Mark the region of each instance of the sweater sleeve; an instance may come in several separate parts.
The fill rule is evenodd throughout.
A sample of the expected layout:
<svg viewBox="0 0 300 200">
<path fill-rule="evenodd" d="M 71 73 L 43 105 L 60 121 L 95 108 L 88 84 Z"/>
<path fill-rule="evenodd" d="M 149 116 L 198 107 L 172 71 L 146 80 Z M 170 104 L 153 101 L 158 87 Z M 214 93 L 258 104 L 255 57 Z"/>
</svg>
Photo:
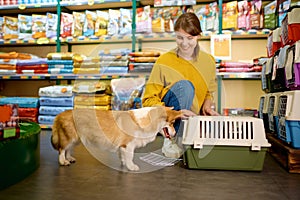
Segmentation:
<svg viewBox="0 0 300 200">
<path fill-rule="evenodd" d="M 163 79 L 160 67 L 158 64 L 154 64 L 153 68 L 150 75 L 146 85 L 142 100 L 142 103 L 144 107 L 148 107 L 158 105 L 164 105 L 164 102 L 161 101 L 162 97 L 163 90 L 164 88 Z"/>
</svg>

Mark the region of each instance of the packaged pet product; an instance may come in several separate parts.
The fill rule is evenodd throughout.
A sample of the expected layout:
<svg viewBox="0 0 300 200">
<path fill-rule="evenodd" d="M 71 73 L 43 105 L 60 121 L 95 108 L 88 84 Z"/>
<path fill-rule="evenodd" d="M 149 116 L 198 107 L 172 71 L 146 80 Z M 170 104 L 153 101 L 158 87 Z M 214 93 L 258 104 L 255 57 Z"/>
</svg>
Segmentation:
<svg viewBox="0 0 300 200">
<path fill-rule="evenodd" d="M 163 12 L 163 8 L 151 8 L 152 27 L 152 32 L 155 33 L 164 32 L 164 23 Z"/>
<path fill-rule="evenodd" d="M 132 11 L 133 10 L 129 9 L 120 8 L 120 31 L 119 31 L 121 35 L 126 35 L 131 34 L 132 28 Z"/>
<path fill-rule="evenodd" d="M 48 53 L 47 55 L 47 59 L 50 60 L 72 60 L 75 55 L 74 53 L 68 52 L 63 52 L 65 53 L 61 52 L 63 53 Z"/>
<path fill-rule="evenodd" d="M 145 78 L 123 78 L 121 79 L 115 79 L 111 80 L 111 85 L 113 93 L 112 108 L 114 110 L 127 110 L 141 107 L 141 103 L 140 99 L 145 83 Z"/>
<path fill-rule="evenodd" d="M 206 25 L 207 31 L 211 31 L 213 32 L 218 31 L 219 27 L 218 9 L 218 7 L 217 2 L 213 2 L 206 6 Z"/>
<path fill-rule="evenodd" d="M 19 39 L 32 39 L 32 16 L 30 16 L 19 14 L 18 17 L 18 25 Z"/>
<path fill-rule="evenodd" d="M 3 38 L 7 40 L 14 39 L 18 38 L 18 18 L 6 16 L 4 16 L 4 21 L 3 34 Z"/>
<path fill-rule="evenodd" d="M 0 114 L 1 112 L 0 119 L 0 140 L 3 140 L 11 138 L 18 138 L 20 135 L 19 123 L 18 110 L 18 106 L 15 104 L 7 104 L 5 105 L 1 105 L 0 108 Z"/>
<path fill-rule="evenodd" d="M 163 15 L 164 19 L 164 24 L 165 32 L 174 32 L 174 24 L 172 20 L 172 8 L 168 7 L 169 8 L 165 8 L 164 11 Z"/>
<path fill-rule="evenodd" d="M 83 35 L 83 32 L 85 20 L 85 13 L 78 12 L 74 11 L 73 13 L 73 17 L 72 32 L 72 36 L 74 37 L 78 37 Z"/>
<path fill-rule="evenodd" d="M 68 97 L 74 95 L 72 94 L 73 86 L 71 85 L 57 85 L 55 86 L 51 86 L 39 88 L 39 96 L 42 97 Z"/>
<path fill-rule="evenodd" d="M 259 29 L 263 28 L 263 22 L 262 5 L 262 1 L 260 0 L 252 0 L 251 2 L 250 19 L 250 28 L 253 29 Z"/>
<path fill-rule="evenodd" d="M 109 14 L 109 21 L 107 30 L 107 34 L 111 36 L 114 35 L 118 35 L 119 33 L 119 29 L 120 29 L 119 25 L 120 15 L 120 10 L 111 9 L 110 8 L 108 12 Z"/>
<path fill-rule="evenodd" d="M 108 12 L 106 11 L 100 11 L 98 10 L 96 11 L 97 17 L 95 25 L 95 35 L 98 36 L 107 35 L 108 21 Z"/>
<path fill-rule="evenodd" d="M 246 0 L 242 1 L 239 1 L 238 4 L 238 19 L 237 23 L 238 29 L 245 30 L 249 29 L 250 21 L 250 6 L 249 2 Z"/>
<path fill-rule="evenodd" d="M 137 8 L 136 21 L 136 32 L 139 33 L 151 33 L 152 31 L 152 23 L 150 13 L 151 11 L 150 6 L 144 6 L 146 7 Z"/>
<path fill-rule="evenodd" d="M 278 20 L 276 12 L 277 2 L 276 0 L 268 4 L 264 7 L 264 27 L 268 29 L 275 29 L 277 26 L 277 20 Z"/>
<path fill-rule="evenodd" d="M 87 10 L 86 9 L 85 14 L 86 16 L 84 25 L 83 34 L 83 35 L 89 37 L 87 36 L 91 36 L 94 35 L 95 31 L 95 25 L 97 17 L 97 16 L 96 12 L 91 11 Z"/>
<path fill-rule="evenodd" d="M 65 37 L 72 36 L 72 29 L 73 19 L 73 15 L 68 13 L 61 13 L 61 25 L 60 30 L 61 28 L 60 32 L 61 31 L 60 33 L 61 37 Z"/>
<path fill-rule="evenodd" d="M 201 6 L 197 5 L 199 6 L 194 6 L 195 13 L 199 19 L 202 31 L 205 32 L 207 30 L 206 23 L 206 6 Z M 176 20 L 174 20 L 174 25 L 176 22 Z"/>
<path fill-rule="evenodd" d="M 236 30 L 237 28 L 237 1 L 231 1 L 233 2 L 224 3 L 222 4 L 223 12 L 223 19 L 222 17 L 223 25 L 223 29 L 227 29 Z"/>
<path fill-rule="evenodd" d="M 287 13 L 290 7 L 291 1 L 289 0 L 285 0 L 287 1 L 279 1 L 281 2 L 278 6 L 278 25 L 280 28 L 281 24 L 282 20 L 283 20 Z"/>
<path fill-rule="evenodd" d="M 32 17 L 32 32 L 33 36 L 31 36 L 35 39 L 46 37 L 46 30 L 47 20 L 47 16 L 45 15 L 33 14 Z"/>
<path fill-rule="evenodd" d="M 49 38 L 53 38 L 57 36 L 57 24 L 58 26 L 57 21 L 58 19 L 57 14 L 49 13 L 47 13 L 46 16 L 47 16 L 46 31 L 46 37 Z"/>
<path fill-rule="evenodd" d="M 88 93 L 97 94 L 104 94 L 111 95 L 111 89 L 110 84 L 107 83 L 103 81 L 93 80 L 88 81 L 82 80 L 77 80 L 74 84 L 73 89 L 73 93 L 82 94 L 90 94 Z"/>
<path fill-rule="evenodd" d="M 3 31 L 4 24 L 4 18 L 2 17 L 0 17 L 0 39 L 4 39 L 3 38 L 4 29 Z"/>
</svg>

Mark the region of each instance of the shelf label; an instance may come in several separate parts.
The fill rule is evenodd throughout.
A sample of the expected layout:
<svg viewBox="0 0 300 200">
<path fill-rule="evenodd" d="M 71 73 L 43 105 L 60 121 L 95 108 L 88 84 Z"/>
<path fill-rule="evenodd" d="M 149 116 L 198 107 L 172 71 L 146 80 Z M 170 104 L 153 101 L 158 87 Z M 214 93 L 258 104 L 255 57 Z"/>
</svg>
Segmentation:
<svg viewBox="0 0 300 200">
<path fill-rule="evenodd" d="M 90 6 L 94 5 L 94 0 L 88 0 L 88 5 Z M 103 3 L 105 1 L 103 0 L 103 2 L 100 1 L 100 3 Z"/>
<path fill-rule="evenodd" d="M 21 10 L 22 10 L 26 9 L 26 5 L 24 4 L 19 4 L 18 8 Z"/>
</svg>

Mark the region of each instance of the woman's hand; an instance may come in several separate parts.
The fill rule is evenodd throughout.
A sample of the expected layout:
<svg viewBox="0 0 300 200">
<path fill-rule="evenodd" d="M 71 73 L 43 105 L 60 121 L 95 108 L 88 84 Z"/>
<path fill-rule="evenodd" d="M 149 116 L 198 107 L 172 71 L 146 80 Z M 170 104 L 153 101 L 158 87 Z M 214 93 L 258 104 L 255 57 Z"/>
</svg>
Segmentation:
<svg viewBox="0 0 300 200">
<path fill-rule="evenodd" d="M 214 110 L 214 106 L 213 102 L 209 99 L 206 99 L 203 104 L 202 106 L 202 110 L 201 110 L 204 116 L 205 115 L 213 116 L 217 116 L 220 114 L 218 113 Z"/>
<path fill-rule="evenodd" d="M 196 114 L 190 110 L 184 109 L 181 110 L 182 114 L 182 119 L 187 119 L 187 118 L 192 116 L 196 116 Z"/>
</svg>

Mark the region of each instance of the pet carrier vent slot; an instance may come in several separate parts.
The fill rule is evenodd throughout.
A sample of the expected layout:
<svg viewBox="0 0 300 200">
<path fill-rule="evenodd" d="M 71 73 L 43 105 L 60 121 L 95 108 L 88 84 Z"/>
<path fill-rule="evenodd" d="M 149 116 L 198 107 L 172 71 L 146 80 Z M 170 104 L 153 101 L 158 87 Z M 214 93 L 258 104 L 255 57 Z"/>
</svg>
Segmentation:
<svg viewBox="0 0 300 200">
<path fill-rule="evenodd" d="M 273 133 L 275 129 L 274 124 L 274 120 L 273 113 L 275 106 L 275 98 L 276 97 L 272 96 L 269 98 L 269 102 L 268 115 L 269 127 L 270 131 L 273 131 Z"/>
<path fill-rule="evenodd" d="M 295 51 L 295 47 L 294 45 L 290 47 L 289 47 L 287 55 L 286 65 L 285 72 L 287 77 L 287 81 L 289 85 L 291 85 L 295 84 L 295 76 L 294 67 Z"/>
<path fill-rule="evenodd" d="M 265 97 L 261 97 L 260 99 L 259 110 L 259 118 L 262 119 L 263 119 L 263 110 L 265 99 Z"/>
<path fill-rule="evenodd" d="M 281 96 L 279 99 L 279 108 L 278 112 L 279 122 L 279 133 L 281 138 L 285 140 L 286 140 L 286 135 L 285 118 L 286 114 L 287 100 L 287 96 Z"/>
</svg>

